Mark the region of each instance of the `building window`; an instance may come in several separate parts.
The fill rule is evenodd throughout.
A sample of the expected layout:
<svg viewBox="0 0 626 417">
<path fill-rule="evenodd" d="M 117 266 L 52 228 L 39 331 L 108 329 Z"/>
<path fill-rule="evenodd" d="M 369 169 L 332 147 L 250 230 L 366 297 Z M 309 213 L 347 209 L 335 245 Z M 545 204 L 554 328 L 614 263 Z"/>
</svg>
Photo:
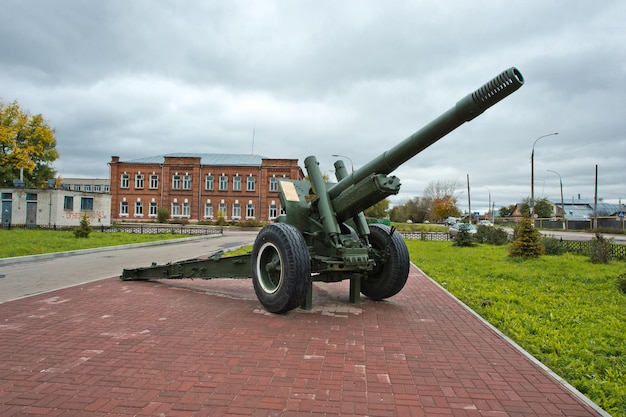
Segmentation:
<svg viewBox="0 0 626 417">
<path fill-rule="evenodd" d="M 143 203 L 140 201 L 136 201 L 135 206 L 135 217 L 143 217 Z"/>
<path fill-rule="evenodd" d="M 241 191 L 241 176 L 237 175 L 233 178 L 233 191 Z"/>
<path fill-rule="evenodd" d="M 208 202 L 206 202 L 204 208 L 204 217 L 212 219 L 213 217 L 213 207 L 212 203 Z"/>
<path fill-rule="evenodd" d="M 227 211 L 227 207 L 226 203 L 222 200 L 219 205 L 219 209 L 218 214 L 219 217 L 226 217 Z"/>
<path fill-rule="evenodd" d="M 277 192 L 279 191 L 278 184 L 278 179 L 275 177 L 271 177 L 269 187 L 270 185 L 270 192 Z"/>
<path fill-rule="evenodd" d="M 183 189 L 186 190 L 190 190 L 191 188 L 191 176 L 187 174 L 183 176 Z"/>
<path fill-rule="evenodd" d="M 104 185 L 103 187 L 103 191 L 107 193 L 110 192 L 110 185 L 106 184 L 108 185 Z"/>
<path fill-rule="evenodd" d="M 81 211 L 93 211 L 93 205 L 94 199 L 91 197 L 81 197 Z"/>
<path fill-rule="evenodd" d="M 135 188 L 138 189 L 143 189 L 144 187 L 144 175 L 140 173 L 135 175 Z"/>
<path fill-rule="evenodd" d="M 173 202 L 171 208 L 171 213 L 172 217 L 176 216 L 180 216 L 181 211 L 180 208 L 180 204 L 177 202 Z"/>
<path fill-rule="evenodd" d="M 278 217 L 278 209 L 276 204 L 273 200 L 269 207 L 269 220 L 274 219 Z"/>
<path fill-rule="evenodd" d="M 101 185 L 94 185 L 94 192 L 101 192 L 102 188 Z"/>
<path fill-rule="evenodd" d="M 125 189 L 129 188 L 129 178 L 130 178 L 129 174 L 125 173 L 124 172 L 121 176 L 121 188 Z"/>
<path fill-rule="evenodd" d="M 37 194 L 33 193 L 27 193 L 26 196 L 26 201 L 37 201 Z"/>
<path fill-rule="evenodd" d="M 129 213 L 128 204 L 128 202 L 126 201 L 122 201 L 120 204 L 120 216 L 123 217 L 127 217 Z"/>
<path fill-rule="evenodd" d="M 188 201 L 184 201 L 182 207 L 182 216 L 190 217 L 190 204 Z"/>
<path fill-rule="evenodd" d="M 205 189 L 209 191 L 213 191 L 214 189 L 214 177 L 210 174 L 206 176 L 205 185 Z"/>
<path fill-rule="evenodd" d="M 149 184 L 150 189 L 157 189 L 158 187 L 158 175 L 154 174 L 153 174 L 151 175 L 150 176 L 150 186 Z"/>
<path fill-rule="evenodd" d="M 84 191 L 87 192 L 91 192 L 91 185 L 87 184 L 85 184 L 84 187 Z"/>
<path fill-rule="evenodd" d="M 255 177 L 251 175 L 247 177 L 247 191 L 255 191 Z"/>
<path fill-rule="evenodd" d="M 239 202 L 237 200 L 233 205 L 233 209 L 232 218 L 235 219 L 240 219 L 241 217 L 241 206 Z"/>
<path fill-rule="evenodd" d="M 251 201 L 247 204 L 246 211 L 246 217 L 247 219 L 254 218 L 255 215 L 254 210 L 254 203 L 253 205 Z"/>
<path fill-rule="evenodd" d="M 172 176 L 172 189 L 173 189 L 177 190 L 181 188 L 181 180 L 180 175 L 176 174 Z"/>
<path fill-rule="evenodd" d="M 154 202 L 150 202 L 149 209 L 149 217 L 157 217 L 158 212 L 157 203 L 153 201 Z"/>
<path fill-rule="evenodd" d="M 73 211 L 74 207 L 74 197 L 72 196 L 64 196 L 64 210 L 71 211 Z"/>
<path fill-rule="evenodd" d="M 79 184 L 74 184 L 73 188 L 75 192 L 76 191 L 81 191 L 81 185 Z"/>
<path fill-rule="evenodd" d="M 228 189 L 228 177 L 225 175 L 221 175 L 219 179 L 219 190 L 222 191 L 227 191 Z"/>
</svg>

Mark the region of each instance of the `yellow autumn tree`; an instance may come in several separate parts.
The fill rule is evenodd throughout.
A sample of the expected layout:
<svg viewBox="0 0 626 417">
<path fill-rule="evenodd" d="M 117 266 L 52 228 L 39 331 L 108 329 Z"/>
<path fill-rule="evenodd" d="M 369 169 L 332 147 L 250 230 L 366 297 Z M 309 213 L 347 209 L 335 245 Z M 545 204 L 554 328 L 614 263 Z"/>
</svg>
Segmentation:
<svg viewBox="0 0 626 417">
<path fill-rule="evenodd" d="M 27 112 L 23 111 L 17 101 L 6 104 L 0 101 L 0 186 L 12 186 L 14 179 L 20 178 L 20 171 L 23 170 L 24 183 L 28 186 L 41 186 L 49 179 L 54 178 L 55 172 L 51 165 L 59 156 L 56 146 L 55 132 L 41 114 L 31 115 Z"/>
</svg>

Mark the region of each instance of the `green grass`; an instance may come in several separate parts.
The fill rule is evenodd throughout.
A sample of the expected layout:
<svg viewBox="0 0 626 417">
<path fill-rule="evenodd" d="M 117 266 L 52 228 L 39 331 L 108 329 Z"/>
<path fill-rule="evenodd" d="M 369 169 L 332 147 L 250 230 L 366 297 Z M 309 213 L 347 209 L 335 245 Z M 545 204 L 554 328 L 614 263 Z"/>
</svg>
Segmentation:
<svg viewBox="0 0 626 417">
<path fill-rule="evenodd" d="M 586 257 L 568 254 L 561 256 L 543 256 L 537 259 L 522 260 L 509 257 L 507 247 L 482 245 L 472 248 L 455 247 L 449 242 L 407 241 L 412 261 L 437 282 L 605 410 L 615 416 L 626 417 L 626 296 L 617 287 L 618 276 L 625 271 L 625 263 L 593 264 Z"/>
<path fill-rule="evenodd" d="M 177 234 L 149 234 L 109 233 L 92 232 L 88 238 L 76 238 L 72 231 L 63 231 L 28 229 L 0 229 L 0 258 L 50 253 L 110 246 L 157 241 L 180 238 L 190 236 Z"/>
</svg>

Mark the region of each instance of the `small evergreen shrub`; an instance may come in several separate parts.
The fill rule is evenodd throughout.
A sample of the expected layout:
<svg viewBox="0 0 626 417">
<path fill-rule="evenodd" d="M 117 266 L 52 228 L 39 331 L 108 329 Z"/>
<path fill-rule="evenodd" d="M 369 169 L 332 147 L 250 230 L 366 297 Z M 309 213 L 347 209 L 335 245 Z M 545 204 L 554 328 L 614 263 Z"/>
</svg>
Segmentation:
<svg viewBox="0 0 626 417">
<path fill-rule="evenodd" d="M 87 217 L 86 213 L 84 213 L 81 219 L 79 226 L 73 230 L 74 236 L 77 238 L 88 238 L 92 230 L 90 223 Z"/>
<path fill-rule="evenodd" d="M 607 239 L 598 232 L 592 240 L 592 247 L 590 257 L 591 263 L 608 263 L 612 256 L 611 240 Z"/>
<path fill-rule="evenodd" d="M 557 239 L 552 236 L 543 236 L 542 239 L 542 243 L 545 249 L 545 254 L 548 255 L 557 255 L 555 256 L 563 255 L 567 250 L 566 246 L 563 244 L 562 240 Z"/>
<path fill-rule="evenodd" d="M 473 235 L 464 227 L 460 227 L 458 232 L 455 236 L 453 242 L 453 246 L 466 247 L 471 247 L 476 245 L 476 241 Z"/>
<path fill-rule="evenodd" d="M 160 207 L 157 212 L 157 219 L 158 223 L 167 223 L 168 220 L 170 216 L 169 210 L 168 209 L 164 207 Z"/>
<path fill-rule="evenodd" d="M 520 257 L 525 259 L 530 258 L 535 258 L 539 257 L 545 253 L 545 249 L 541 241 L 541 236 L 538 230 L 533 226 L 531 218 L 524 218 L 517 230 L 517 237 L 509 246 L 509 255 L 512 257 Z"/>
</svg>

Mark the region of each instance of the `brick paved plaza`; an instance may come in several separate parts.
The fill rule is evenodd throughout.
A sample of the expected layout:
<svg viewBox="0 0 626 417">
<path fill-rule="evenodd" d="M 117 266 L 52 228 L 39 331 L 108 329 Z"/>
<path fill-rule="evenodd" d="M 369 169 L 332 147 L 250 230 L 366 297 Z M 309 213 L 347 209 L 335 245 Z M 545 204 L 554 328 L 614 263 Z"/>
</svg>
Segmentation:
<svg viewBox="0 0 626 417">
<path fill-rule="evenodd" d="M 313 311 L 295 310 L 284 316 L 266 313 L 257 301 L 250 280 L 126 282 L 111 278 L 0 304 L 0 416 L 402 416 L 593 416 L 599 413 L 512 346 L 413 266 L 405 290 L 387 302 L 373 302 L 365 298 L 359 306 L 348 304 L 348 284 L 315 284 Z"/>
</svg>

